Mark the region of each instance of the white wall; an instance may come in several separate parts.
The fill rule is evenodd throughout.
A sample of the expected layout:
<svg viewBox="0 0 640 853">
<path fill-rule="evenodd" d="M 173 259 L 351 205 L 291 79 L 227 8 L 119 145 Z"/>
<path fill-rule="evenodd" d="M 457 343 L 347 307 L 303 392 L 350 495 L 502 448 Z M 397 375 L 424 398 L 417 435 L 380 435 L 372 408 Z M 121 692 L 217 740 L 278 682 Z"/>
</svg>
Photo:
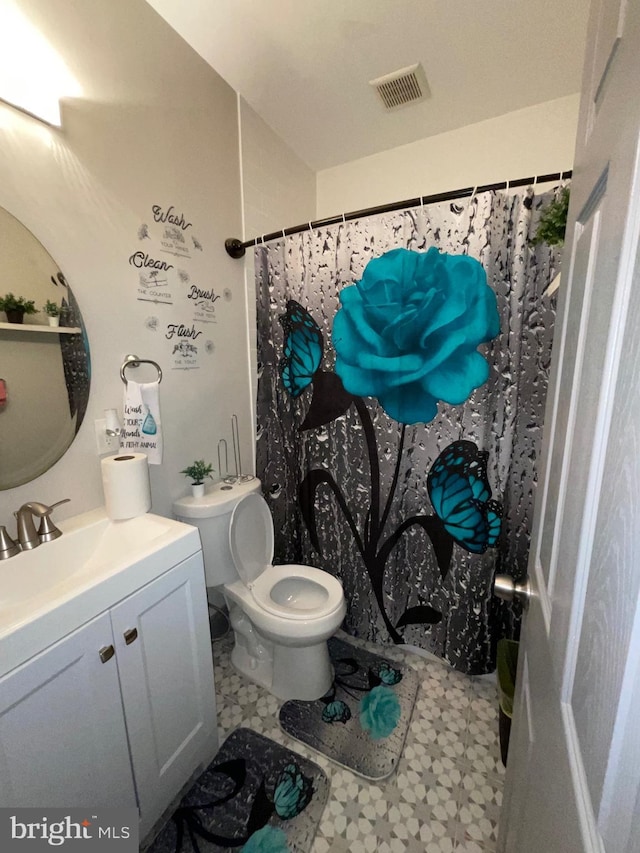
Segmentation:
<svg viewBox="0 0 640 853">
<path fill-rule="evenodd" d="M 580 96 L 576 94 L 517 111 L 321 171 L 317 175 L 317 219 L 395 201 L 472 186 L 565 170 L 572 168 Z"/>
<path fill-rule="evenodd" d="M 63 132 L 54 131 L 0 103 L 0 204 L 16 216 L 38 237 L 66 275 L 80 304 L 90 340 L 93 372 L 89 410 L 78 436 L 65 456 L 44 475 L 27 485 L 0 492 L 0 523 L 14 530 L 12 512 L 30 498 L 50 503 L 66 496 L 73 500 L 56 511 L 57 519 L 78 513 L 103 503 L 99 458 L 95 448 L 94 419 L 103 417 L 103 409 L 122 405 L 123 386 L 118 373 L 123 357 L 130 352 L 158 361 L 165 371 L 160 394 L 165 443 L 164 464 L 151 469 L 154 511 L 170 515 L 172 499 L 186 491 L 188 483 L 178 471 L 197 457 L 217 463 L 217 442 L 224 436 L 231 446 L 231 415 L 238 414 L 244 461 L 252 457 L 246 306 L 242 265 L 226 256 L 223 238 L 242 231 L 236 94 L 143 0 L 93 0 L 89 3 L 70 3 L 66 0 L 20 0 L 19 4 L 67 62 L 83 89 L 83 97 L 65 106 Z M 199 370 L 174 370 L 173 341 L 166 338 L 168 323 L 194 323 L 194 307 L 175 277 L 173 306 L 138 301 L 138 271 L 128 263 L 130 255 L 143 246 L 137 232 L 143 222 L 160 233 L 151 214 L 154 203 L 185 213 L 203 249 L 190 263 L 191 282 L 225 296 L 216 302 L 216 324 L 194 324 L 215 347 L 211 355 L 200 348 Z M 152 315 L 159 319 L 156 332 L 145 325 Z M 148 382 L 150 372 L 131 376 Z M 35 414 L 46 424 L 44 407 Z"/>
<path fill-rule="evenodd" d="M 239 98 L 240 109 L 244 223 L 245 239 L 249 239 L 314 218 L 316 205 L 316 175 L 255 112 L 243 98 Z"/>
<path fill-rule="evenodd" d="M 316 200 L 316 175 L 257 114 L 240 96 L 239 107 L 244 230 L 241 238 L 247 240 L 315 218 Z M 250 360 L 252 367 L 251 390 L 252 400 L 255 401 L 257 382 L 255 367 L 257 361 L 256 340 L 254 253 L 251 248 L 247 253 L 244 264 L 248 304 L 248 332 L 250 344 Z"/>
</svg>

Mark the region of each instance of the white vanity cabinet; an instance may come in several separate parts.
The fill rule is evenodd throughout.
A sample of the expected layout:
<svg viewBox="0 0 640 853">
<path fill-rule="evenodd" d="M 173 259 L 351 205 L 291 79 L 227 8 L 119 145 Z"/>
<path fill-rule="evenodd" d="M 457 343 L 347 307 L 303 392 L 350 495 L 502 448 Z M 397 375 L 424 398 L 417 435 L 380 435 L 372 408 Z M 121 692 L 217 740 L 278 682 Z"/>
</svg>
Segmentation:
<svg viewBox="0 0 640 853">
<path fill-rule="evenodd" d="M 199 551 L 0 679 L 0 806 L 118 807 L 139 805 L 141 840 L 196 770 L 212 758 L 217 748 L 215 693 L 202 555 Z"/>
<path fill-rule="evenodd" d="M 7 807 L 136 806 L 135 796 L 115 657 L 105 663 L 100 662 L 99 650 L 112 644 L 112 631 L 109 613 L 104 613 L 0 679 L 0 806 Z"/>
</svg>

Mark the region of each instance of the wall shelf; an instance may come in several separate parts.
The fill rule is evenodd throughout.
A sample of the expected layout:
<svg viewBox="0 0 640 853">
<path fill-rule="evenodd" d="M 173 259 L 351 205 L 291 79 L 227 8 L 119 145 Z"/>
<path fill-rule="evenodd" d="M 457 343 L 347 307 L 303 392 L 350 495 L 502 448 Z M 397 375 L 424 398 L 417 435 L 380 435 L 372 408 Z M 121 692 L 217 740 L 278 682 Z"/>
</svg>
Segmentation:
<svg viewBox="0 0 640 853">
<path fill-rule="evenodd" d="M 77 334 L 81 333 L 80 327 L 58 327 L 36 324 L 20 324 L 0 322 L 0 330 L 35 333 L 58 334 Z"/>
</svg>

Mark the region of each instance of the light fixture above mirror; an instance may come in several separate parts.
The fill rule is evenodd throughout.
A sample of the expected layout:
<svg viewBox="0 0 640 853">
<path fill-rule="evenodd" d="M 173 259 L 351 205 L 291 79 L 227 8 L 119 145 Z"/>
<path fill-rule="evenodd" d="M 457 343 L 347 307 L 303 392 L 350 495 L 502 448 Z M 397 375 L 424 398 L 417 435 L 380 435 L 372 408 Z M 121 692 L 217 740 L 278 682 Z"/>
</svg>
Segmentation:
<svg viewBox="0 0 640 853">
<path fill-rule="evenodd" d="M 81 87 L 59 55 L 13 0 L 3 0 L 0 4 L 0 100 L 50 125 L 61 127 L 60 99 L 64 97 L 79 97 L 82 93 Z"/>
</svg>

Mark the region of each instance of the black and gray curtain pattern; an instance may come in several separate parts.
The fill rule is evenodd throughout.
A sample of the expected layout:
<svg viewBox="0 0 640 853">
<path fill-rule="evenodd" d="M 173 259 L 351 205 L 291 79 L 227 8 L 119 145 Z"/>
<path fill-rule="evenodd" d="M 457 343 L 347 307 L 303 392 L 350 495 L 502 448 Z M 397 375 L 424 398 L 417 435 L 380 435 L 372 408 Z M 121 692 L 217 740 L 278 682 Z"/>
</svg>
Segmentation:
<svg viewBox="0 0 640 853">
<path fill-rule="evenodd" d="M 519 192 L 485 192 L 468 199 L 403 210 L 295 235 L 256 249 L 258 352 L 257 467 L 273 517 L 276 538 L 274 562 L 311 564 L 334 574 L 343 584 L 347 604 L 346 631 L 379 643 L 407 643 L 437 654 L 465 673 L 478 674 L 493 670 L 497 639 L 518 632 L 518 614 L 492 597 L 492 578 L 500 570 L 521 578 L 526 572 L 556 305 L 543 293 L 560 268 L 558 251 L 531 243 L 541 210 L 554 197 L 554 190 L 537 194 L 530 188 Z M 460 309 L 461 290 L 472 294 Z M 394 359 L 386 358 L 391 337 Z"/>
</svg>

